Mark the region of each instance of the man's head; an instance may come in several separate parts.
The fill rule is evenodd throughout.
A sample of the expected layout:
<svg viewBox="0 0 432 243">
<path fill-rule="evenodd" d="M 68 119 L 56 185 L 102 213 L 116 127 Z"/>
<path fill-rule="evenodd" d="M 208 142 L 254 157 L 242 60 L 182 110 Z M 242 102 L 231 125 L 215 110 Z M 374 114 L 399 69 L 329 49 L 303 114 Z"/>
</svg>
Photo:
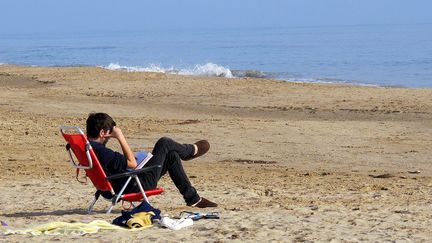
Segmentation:
<svg viewBox="0 0 432 243">
<path fill-rule="evenodd" d="M 114 120 L 108 114 L 104 113 L 91 113 L 87 119 L 86 124 L 86 132 L 88 137 L 91 138 L 99 138 L 102 134 L 107 133 L 111 133 L 113 129 L 113 127 L 117 125 L 116 124 Z"/>
</svg>

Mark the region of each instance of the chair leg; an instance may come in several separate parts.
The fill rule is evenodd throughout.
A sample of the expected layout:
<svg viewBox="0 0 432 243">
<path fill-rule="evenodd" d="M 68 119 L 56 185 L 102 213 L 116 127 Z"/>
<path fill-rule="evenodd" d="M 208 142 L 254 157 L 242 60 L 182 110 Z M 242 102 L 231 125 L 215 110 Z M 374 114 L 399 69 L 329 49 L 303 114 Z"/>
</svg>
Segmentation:
<svg viewBox="0 0 432 243">
<path fill-rule="evenodd" d="M 110 214 L 112 210 L 115 205 L 113 202 L 107 211 L 106 214 Z"/>
<path fill-rule="evenodd" d="M 90 214 L 91 214 L 92 209 L 96 202 L 98 200 L 96 196 L 95 196 L 90 203 L 87 211 L 89 215 Z"/>
<path fill-rule="evenodd" d="M 109 213 L 110 215 L 111 211 L 117 202 L 118 202 L 129 183 L 132 178 L 132 176 L 130 176 L 120 191 L 116 196 L 111 199 L 112 200 L 112 204 L 109 208 L 107 212 L 108 215 Z"/>
<path fill-rule="evenodd" d="M 148 203 L 149 203 L 149 201 L 142 186 L 140 181 L 136 175 L 134 177 L 136 181 L 142 195 L 143 195 L 143 199 Z"/>
</svg>

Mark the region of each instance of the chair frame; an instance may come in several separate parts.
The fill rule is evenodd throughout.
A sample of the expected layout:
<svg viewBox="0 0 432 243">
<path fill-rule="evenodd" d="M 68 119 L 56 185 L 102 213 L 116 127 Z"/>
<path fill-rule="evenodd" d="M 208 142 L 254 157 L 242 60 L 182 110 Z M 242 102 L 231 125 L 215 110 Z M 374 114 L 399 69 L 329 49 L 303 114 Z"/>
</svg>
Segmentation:
<svg viewBox="0 0 432 243">
<path fill-rule="evenodd" d="M 109 214 L 115 205 L 120 201 L 129 201 L 134 206 L 133 201 L 140 201 L 143 199 L 149 203 L 148 196 L 160 194 L 165 191 L 161 188 L 157 188 L 153 190 L 149 190 L 145 191 L 142 186 L 141 182 L 138 177 L 138 175 L 152 169 L 162 167 L 159 165 L 157 166 L 150 166 L 143 168 L 126 172 L 113 175 L 107 177 L 103 170 L 100 176 L 104 179 L 107 187 L 112 197 L 111 200 L 111 204 L 106 213 Z M 60 126 L 60 132 L 68 143 L 65 145 L 69 155 L 69 159 L 73 167 L 77 168 L 77 178 L 79 169 L 84 169 L 85 171 L 94 169 L 95 164 L 101 165 L 91 145 L 83 131 L 78 126 Z M 79 162 L 77 163 L 74 159 L 74 154 L 78 161 L 78 158 L 75 152 L 69 143 L 67 137 L 72 135 L 79 135 L 85 142 L 85 152 L 88 164 L 89 166 L 83 165 Z M 115 193 L 111 184 L 110 181 L 115 179 L 129 177 L 118 194 Z M 139 193 L 133 193 L 123 194 L 132 179 L 135 179 L 140 191 Z M 95 183 L 93 183 L 97 190 L 93 198 L 89 204 L 87 211 L 90 214 L 93 208 L 102 192 Z M 69 133 L 66 131 L 72 131 L 75 133 Z"/>
</svg>

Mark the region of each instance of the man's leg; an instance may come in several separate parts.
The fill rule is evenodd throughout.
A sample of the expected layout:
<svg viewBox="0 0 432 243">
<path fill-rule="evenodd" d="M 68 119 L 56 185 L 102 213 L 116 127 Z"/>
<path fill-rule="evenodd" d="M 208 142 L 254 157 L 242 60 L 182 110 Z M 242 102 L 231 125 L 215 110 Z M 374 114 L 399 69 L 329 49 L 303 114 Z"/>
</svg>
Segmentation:
<svg viewBox="0 0 432 243">
<path fill-rule="evenodd" d="M 199 201 L 200 198 L 195 188 L 191 184 L 184 170 L 181 160 L 181 158 L 186 158 L 192 156 L 194 152 L 194 147 L 190 144 L 180 144 L 169 138 L 163 137 L 156 143 L 152 152 L 153 156 L 145 166 L 161 165 L 160 169 L 144 174 L 142 178 L 145 187 L 156 188 L 159 179 L 168 172 L 175 185 L 183 196 L 185 201 L 189 206 Z"/>
<path fill-rule="evenodd" d="M 185 158 L 189 158 L 193 156 L 195 152 L 195 147 L 191 144 L 181 144 L 168 137 L 161 137 L 156 143 L 152 151 L 153 157 L 149 162 L 149 165 L 153 161 L 164 161 L 166 156 L 169 152 L 173 151 L 177 152 L 181 159 L 184 160 Z"/>
<path fill-rule="evenodd" d="M 153 156 L 145 166 L 145 167 L 155 165 L 161 165 L 161 168 L 148 171 L 140 175 L 140 177 L 144 190 L 150 190 L 156 188 L 159 180 L 168 171 L 168 167 L 171 166 L 169 162 L 172 156 L 168 157 L 169 152 L 176 152 L 180 158 L 179 159 L 179 163 L 181 167 L 180 171 L 183 171 L 184 176 L 188 182 L 189 180 L 184 172 L 183 167 L 180 160 L 182 158 L 189 158 L 194 155 L 195 149 L 192 144 L 182 144 L 178 143 L 172 139 L 167 137 L 161 137 L 156 143 L 154 147 L 152 152 Z M 125 192 L 139 192 L 139 186 L 132 182 Z M 183 178 L 180 174 L 175 178 Z M 174 167 L 178 167 L 178 165 L 174 165 Z"/>
<path fill-rule="evenodd" d="M 159 179 L 168 172 L 171 178 L 183 197 L 187 205 L 201 207 L 215 207 L 218 205 L 199 196 L 195 188 L 191 184 L 184 170 L 181 159 L 194 157 L 195 149 L 192 144 L 180 144 L 169 138 L 163 137 L 156 143 L 152 152 L 153 156 L 145 166 L 161 165 L 161 168 L 153 170 L 143 174 L 140 179 L 143 183 L 144 189 L 152 189 L 156 188 Z"/>
<path fill-rule="evenodd" d="M 198 194 L 196 190 L 191 184 L 185 172 L 179 154 L 176 152 L 172 151 L 168 153 L 165 163 L 166 170 L 162 170 L 162 177 L 167 171 L 170 177 L 179 191 L 182 195 L 187 205 L 192 205 L 196 203 L 200 200 L 200 196 Z"/>
</svg>

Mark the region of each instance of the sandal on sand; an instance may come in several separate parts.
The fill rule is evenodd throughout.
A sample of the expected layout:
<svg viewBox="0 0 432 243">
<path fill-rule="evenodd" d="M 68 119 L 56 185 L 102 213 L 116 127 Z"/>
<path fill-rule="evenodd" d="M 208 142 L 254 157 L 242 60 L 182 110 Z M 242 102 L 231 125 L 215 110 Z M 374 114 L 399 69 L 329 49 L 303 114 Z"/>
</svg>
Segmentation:
<svg viewBox="0 0 432 243">
<path fill-rule="evenodd" d="M 194 212 L 184 211 L 180 213 L 180 218 L 189 218 L 195 221 L 196 221 L 203 218 L 206 219 L 219 219 L 219 213 L 217 212 L 210 212 L 206 213 Z"/>
<path fill-rule="evenodd" d="M 195 144 L 198 149 L 198 150 L 193 156 L 184 159 L 185 161 L 193 159 L 198 157 L 201 156 L 209 151 L 210 147 L 210 145 L 208 141 L 206 140 L 199 140 L 201 141 L 197 141 Z"/>
</svg>

